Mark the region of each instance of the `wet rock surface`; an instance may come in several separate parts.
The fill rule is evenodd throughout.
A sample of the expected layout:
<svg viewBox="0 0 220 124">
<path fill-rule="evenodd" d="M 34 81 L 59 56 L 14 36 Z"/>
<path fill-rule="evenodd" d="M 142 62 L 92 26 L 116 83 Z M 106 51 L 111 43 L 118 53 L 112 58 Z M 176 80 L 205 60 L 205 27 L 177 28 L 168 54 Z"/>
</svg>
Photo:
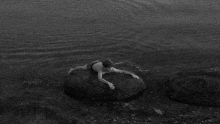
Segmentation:
<svg viewBox="0 0 220 124">
<path fill-rule="evenodd" d="M 181 72 L 177 73 L 174 77 L 173 76 L 169 82 L 168 81 L 169 85 L 166 94 L 168 97 L 174 100 L 184 103 L 200 106 L 212 106 L 219 107 L 220 105 L 220 74 L 218 71 L 202 70 L 199 70 L 195 71 L 189 71 Z"/>
<path fill-rule="evenodd" d="M 132 75 L 115 73 L 110 73 L 103 75 L 103 78 L 113 83 L 115 87 L 115 89 L 114 90 L 110 89 L 108 85 L 98 80 L 97 73 L 91 72 L 87 70 L 76 70 L 71 76 L 67 77 L 67 78 L 64 84 L 64 89 L 65 93 L 74 98 L 86 99 L 101 100 L 122 100 L 129 99 L 131 98 L 139 95 L 145 90 L 146 86 L 144 82 L 140 77 L 140 79 L 136 79 L 131 76 Z"/>
</svg>

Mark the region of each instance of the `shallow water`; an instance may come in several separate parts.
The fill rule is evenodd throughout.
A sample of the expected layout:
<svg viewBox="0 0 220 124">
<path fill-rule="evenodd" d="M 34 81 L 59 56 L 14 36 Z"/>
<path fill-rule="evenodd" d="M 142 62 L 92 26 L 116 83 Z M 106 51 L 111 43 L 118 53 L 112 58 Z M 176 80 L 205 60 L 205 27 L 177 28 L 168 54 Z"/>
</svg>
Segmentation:
<svg viewBox="0 0 220 124">
<path fill-rule="evenodd" d="M 75 1 L 69 0 L 60 1 L 56 0 L 32 0 L 26 1 L 11 0 L 9 1 L 0 1 L 0 61 L 1 75 L 2 83 L 1 88 L 5 89 L 1 94 L 1 98 L 10 97 L 23 90 L 18 86 L 30 82 L 32 88 L 30 91 L 39 95 L 39 92 L 45 93 L 42 97 L 46 99 L 47 96 L 54 99 L 51 95 L 55 91 L 41 88 L 47 86 L 55 87 L 63 82 L 56 81 L 62 77 L 52 75 L 53 71 L 65 75 L 69 68 L 78 65 L 82 65 L 94 60 L 109 58 L 118 63 L 123 62 L 127 62 L 144 73 L 145 70 L 158 73 L 167 74 L 180 70 L 200 67 L 205 68 L 219 68 L 220 56 L 219 58 L 220 42 L 220 24 L 219 20 L 220 16 L 220 4 L 217 0 L 208 2 L 204 0 L 199 2 L 184 0 L 177 2 L 173 0 L 96 0 L 98 1 L 82 0 Z M 36 76 L 39 72 L 46 73 L 47 77 L 39 77 L 45 82 L 45 80 L 54 81 L 54 84 L 39 84 L 40 89 L 34 88 L 35 83 L 38 82 L 38 76 Z M 22 82 L 16 84 L 5 77 L 17 78 Z M 17 72 L 12 75 L 12 71 Z"/>
</svg>

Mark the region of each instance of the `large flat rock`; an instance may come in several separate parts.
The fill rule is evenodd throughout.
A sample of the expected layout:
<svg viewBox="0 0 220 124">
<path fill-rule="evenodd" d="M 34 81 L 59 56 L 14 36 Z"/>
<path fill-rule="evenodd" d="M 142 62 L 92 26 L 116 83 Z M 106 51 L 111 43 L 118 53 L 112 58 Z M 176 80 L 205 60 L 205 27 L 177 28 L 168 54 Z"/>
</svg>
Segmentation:
<svg viewBox="0 0 220 124">
<path fill-rule="evenodd" d="M 216 107 L 216 106 L 220 107 L 220 73 L 211 71 L 199 70 L 201 71 L 189 71 L 177 73 L 174 77 L 171 78 L 166 94 L 168 97 L 174 100 L 184 103 L 200 106 L 212 106 Z"/>
<path fill-rule="evenodd" d="M 103 75 L 103 78 L 113 83 L 115 87 L 115 89 L 114 90 L 110 89 L 108 85 L 104 83 L 99 81 L 98 78 L 97 73 L 91 72 L 87 70 L 77 70 L 70 76 L 66 78 L 66 80 L 64 84 L 64 89 L 65 93 L 74 98 L 86 99 L 101 100 L 122 100 L 131 98 L 135 96 L 137 96 L 142 93 L 141 92 L 145 90 L 146 86 L 143 80 L 144 79 L 136 79 L 131 76 L 127 74 L 114 73 L 110 73 Z"/>
</svg>

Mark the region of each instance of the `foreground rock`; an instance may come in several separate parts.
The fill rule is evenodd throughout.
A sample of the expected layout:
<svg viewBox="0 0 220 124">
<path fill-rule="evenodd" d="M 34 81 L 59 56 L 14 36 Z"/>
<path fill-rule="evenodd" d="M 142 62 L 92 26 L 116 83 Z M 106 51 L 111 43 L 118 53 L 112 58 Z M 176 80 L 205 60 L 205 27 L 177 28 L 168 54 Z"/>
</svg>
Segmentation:
<svg viewBox="0 0 220 124">
<path fill-rule="evenodd" d="M 99 81 L 96 73 L 93 73 L 87 70 L 76 70 L 71 76 L 67 77 L 67 78 L 64 84 L 64 90 L 66 94 L 74 98 L 86 99 L 101 100 L 122 100 L 137 96 L 143 92 L 146 87 L 146 86 L 141 78 L 139 79 L 135 79 L 131 76 L 126 74 L 112 73 L 107 74 L 103 75 L 103 78 L 113 83 L 116 88 L 113 90 L 110 89 L 108 85 L 104 83 Z"/>
<path fill-rule="evenodd" d="M 178 73 L 170 80 L 166 94 L 168 97 L 174 100 L 181 102 L 200 106 L 210 106 L 219 107 L 220 105 L 220 73 L 216 71 L 187 71 L 189 72 L 184 72 Z"/>
</svg>

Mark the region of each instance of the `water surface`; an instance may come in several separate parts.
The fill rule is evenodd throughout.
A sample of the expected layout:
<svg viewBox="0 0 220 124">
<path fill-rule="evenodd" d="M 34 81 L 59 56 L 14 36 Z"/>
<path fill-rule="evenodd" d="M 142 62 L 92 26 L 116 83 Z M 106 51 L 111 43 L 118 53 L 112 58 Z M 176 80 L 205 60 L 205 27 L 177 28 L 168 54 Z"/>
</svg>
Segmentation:
<svg viewBox="0 0 220 124">
<path fill-rule="evenodd" d="M 219 1 L 214 1 L 210 2 L 206 1 L 199 2 L 183 0 L 178 2 L 171 0 L 164 1 L 158 0 L 125 0 L 97 1 L 93 2 L 89 1 L 75 1 L 67 0 L 63 1 L 51 0 L 41 0 L 21 1 L 11 0 L 1 2 L 1 28 L 0 33 L 1 47 L 0 51 L 1 55 L 1 62 L 4 66 L 9 68 L 31 66 L 38 66 L 39 69 L 48 67 L 64 71 L 68 67 L 86 63 L 93 60 L 98 59 L 110 58 L 117 62 L 122 61 L 130 61 L 134 63 L 141 63 L 146 69 L 149 61 L 158 62 L 157 57 L 153 60 L 148 60 L 149 56 L 154 56 L 155 51 L 164 54 L 164 51 L 171 50 L 173 54 L 176 54 L 176 50 L 189 51 L 187 50 L 199 51 L 207 52 L 219 50 L 220 31 L 218 17 L 219 19 Z M 171 61 L 167 59 L 163 61 Z"/>
</svg>

